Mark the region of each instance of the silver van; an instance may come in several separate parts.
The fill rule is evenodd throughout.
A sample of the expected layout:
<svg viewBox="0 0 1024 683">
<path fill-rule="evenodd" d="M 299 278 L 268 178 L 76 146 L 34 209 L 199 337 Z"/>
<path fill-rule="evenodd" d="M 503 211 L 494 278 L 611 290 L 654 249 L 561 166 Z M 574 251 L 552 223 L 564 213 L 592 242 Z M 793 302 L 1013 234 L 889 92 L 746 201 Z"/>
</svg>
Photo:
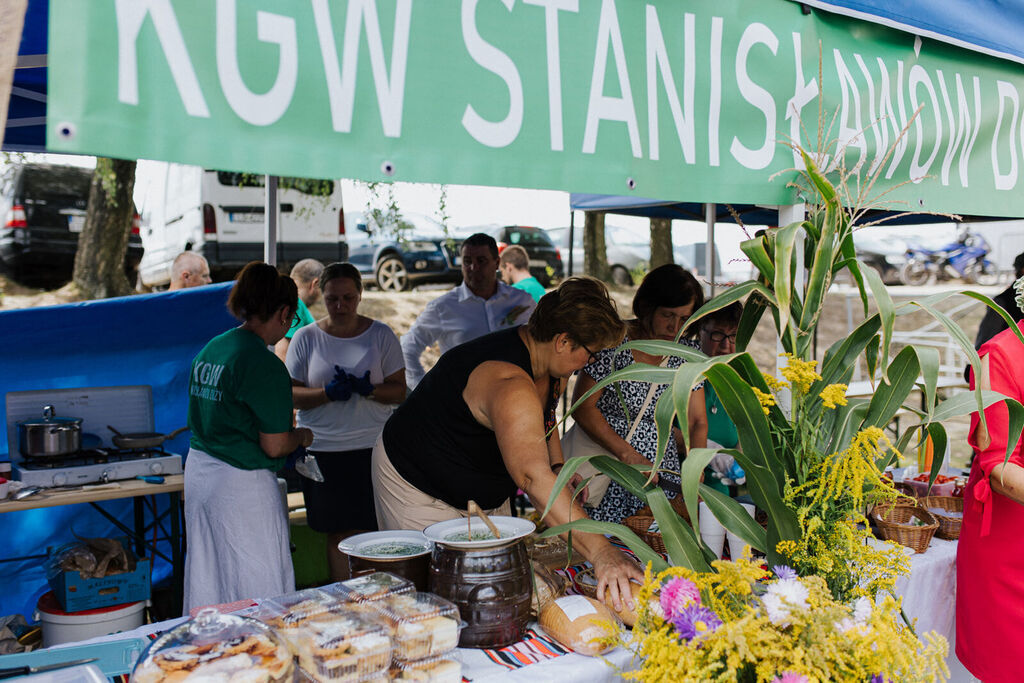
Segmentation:
<svg viewBox="0 0 1024 683">
<path fill-rule="evenodd" d="M 135 200 L 141 215 L 141 235 L 145 252 L 139 267 L 140 282 L 147 287 L 160 287 L 169 284 L 171 263 L 181 251 L 191 250 L 206 257 L 215 280 L 230 278 L 249 261 L 264 259 L 264 175 L 204 169 L 196 166 L 140 160 L 136 169 Z M 348 255 L 340 185 L 337 181 L 281 177 L 279 181 L 278 198 L 279 207 L 277 263 L 285 271 L 302 258 L 315 258 L 325 263 L 346 260 Z"/>
</svg>

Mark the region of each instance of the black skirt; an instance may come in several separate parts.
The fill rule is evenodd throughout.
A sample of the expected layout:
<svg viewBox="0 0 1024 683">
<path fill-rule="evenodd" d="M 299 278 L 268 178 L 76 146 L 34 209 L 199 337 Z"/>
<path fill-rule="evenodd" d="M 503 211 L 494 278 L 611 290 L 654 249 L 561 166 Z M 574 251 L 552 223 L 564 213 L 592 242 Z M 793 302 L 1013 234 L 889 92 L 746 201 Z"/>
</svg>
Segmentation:
<svg viewBox="0 0 1024 683">
<path fill-rule="evenodd" d="M 324 478 L 324 482 L 317 482 L 305 477 L 301 477 L 309 527 L 319 533 L 337 533 L 354 530 L 365 531 L 377 531 L 377 526 L 371 477 L 371 462 L 372 448 L 339 452 L 308 452 L 316 458 L 317 464 Z"/>
</svg>

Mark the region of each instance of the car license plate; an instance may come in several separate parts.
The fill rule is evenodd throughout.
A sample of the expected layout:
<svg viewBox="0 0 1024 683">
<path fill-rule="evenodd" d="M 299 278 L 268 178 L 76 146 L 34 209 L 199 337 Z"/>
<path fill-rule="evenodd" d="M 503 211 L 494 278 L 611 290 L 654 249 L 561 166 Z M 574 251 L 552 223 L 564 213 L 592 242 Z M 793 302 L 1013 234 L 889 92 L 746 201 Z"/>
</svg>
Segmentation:
<svg viewBox="0 0 1024 683">
<path fill-rule="evenodd" d="M 263 214 L 257 213 L 232 213 L 228 215 L 231 222 L 238 223 L 255 224 L 264 222 L 263 218 Z"/>
<path fill-rule="evenodd" d="M 68 228 L 70 232 L 79 233 L 83 231 L 85 220 L 85 215 L 68 215 Z"/>
</svg>

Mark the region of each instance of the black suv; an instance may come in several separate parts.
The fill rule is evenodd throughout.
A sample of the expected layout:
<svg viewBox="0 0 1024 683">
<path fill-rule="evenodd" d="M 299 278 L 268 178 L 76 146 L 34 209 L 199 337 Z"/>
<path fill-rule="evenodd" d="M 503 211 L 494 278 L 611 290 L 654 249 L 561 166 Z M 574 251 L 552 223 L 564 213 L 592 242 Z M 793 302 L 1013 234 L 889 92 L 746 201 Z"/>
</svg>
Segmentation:
<svg viewBox="0 0 1024 683">
<path fill-rule="evenodd" d="M 85 168 L 33 163 L 12 166 L 0 181 L 0 261 L 15 279 L 29 278 L 33 280 L 66 281 L 71 279 L 79 235 L 84 225 L 93 170 Z M 130 281 L 134 282 L 135 273 L 143 252 L 137 215 L 132 225 L 125 265 Z"/>
<path fill-rule="evenodd" d="M 506 226 L 490 226 L 460 229 L 460 235 L 468 236 L 473 233 L 480 232 L 493 236 L 498 244 L 499 254 L 506 246 L 515 245 L 523 247 L 529 256 L 529 271 L 546 288 L 564 277 L 564 268 L 560 251 L 545 230 L 535 227 L 514 225 Z"/>
</svg>

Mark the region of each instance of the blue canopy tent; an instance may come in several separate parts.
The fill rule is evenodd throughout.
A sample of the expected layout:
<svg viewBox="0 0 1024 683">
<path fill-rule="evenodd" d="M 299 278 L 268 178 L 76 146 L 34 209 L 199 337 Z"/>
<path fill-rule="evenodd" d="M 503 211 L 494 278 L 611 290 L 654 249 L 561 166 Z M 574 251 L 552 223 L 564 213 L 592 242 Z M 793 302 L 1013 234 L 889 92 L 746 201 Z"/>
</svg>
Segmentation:
<svg viewBox="0 0 1024 683">
<path fill-rule="evenodd" d="M 171 292 L 0 312 L 0 341 L 7 352 L 0 357 L 0 398 L 9 392 L 84 387 L 151 385 L 156 430 L 165 433 L 186 424 L 188 374 L 192 359 L 209 339 L 238 324 L 225 308 L 233 282 Z M 1 517 L 4 536 L 0 558 L 4 590 L 0 592 L 0 615 L 20 613 L 30 616 L 40 595 L 48 590 L 42 559 L 48 547 L 69 542 L 72 532 L 82 536 L 119 536 L 118 529 L 87 504 L 80 504 L 4 513 Z M 126 498 L 103 503 L 108 513 L 121 520 L 132 520 L 132 503 Z M 165 444 L 169 452 L 183 454 L 188 450 L 188 432 Z M 8 460 L 6 421 L 0 419 L 0 460 Z M 170 565 L 158 559 L 154 566 L 154 584 L 170 574 Z M 160 544 L 166 557 L 171 557 L 166 543 Z"/>
<path fill-rule="evenodd" d="M 13 84 L 8 104 L 8 112 L 2 147 L 3 151 L 22 152 L 45 152 L 45 140 L 47 78 L 46 63 L 48 34 L 47 30 L 48 0 L 29 0 L 14 75 Z"/>
</svg>

